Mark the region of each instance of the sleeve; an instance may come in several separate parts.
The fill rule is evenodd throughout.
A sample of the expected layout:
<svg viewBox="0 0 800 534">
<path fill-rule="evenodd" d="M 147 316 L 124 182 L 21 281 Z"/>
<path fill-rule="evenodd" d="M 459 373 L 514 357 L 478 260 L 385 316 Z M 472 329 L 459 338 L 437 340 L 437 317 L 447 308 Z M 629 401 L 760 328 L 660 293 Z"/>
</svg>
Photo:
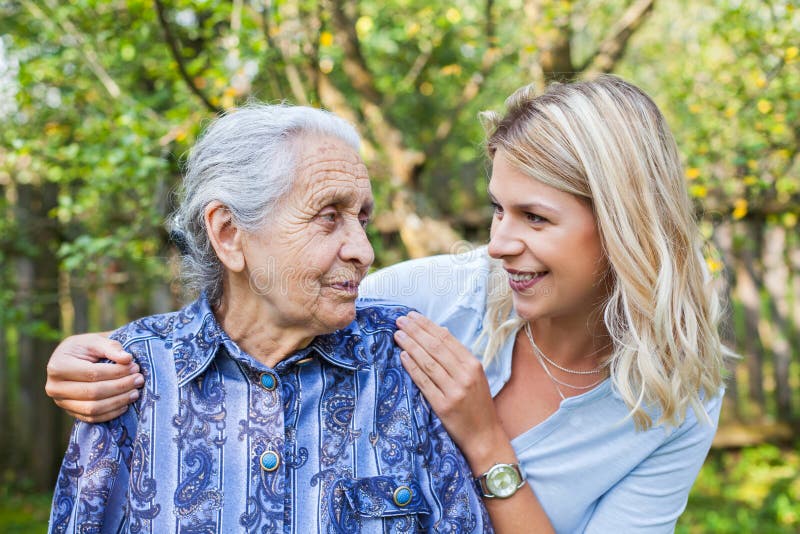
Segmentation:
<svg viewBox="0 0 800 534">
<path fill-rule="evenodd" d="M 447 322 L 459 308 L 469 309 L 471 314 L 476 314 L 482 317 L 489 271 L 489 260 L 483 247 L 470 253 L 462 254 L 448 254 L 410 260 L 376 271 L 365 278 L 359 287 L 359 297 L 398 304 L 415 309 L 435 322 L 450 327 Z"/>
<path fill-rule="evenodd" d="M 697 420 L 694 413 L 690 410 L 684 423 L 663 444 L 613 487 L 600 499 L 584 530 L 587 533 L 623 532 L 630 533 L 673 533 L 678 518 L 685 508 L 691 488 L 708 453 L 717 427 L 722 401 L 723 391 L 707 403 L 706 408 L 712 424 Z"/>
<path fill-rule="evenodd" d="M 364 279 L 359 287 L 359 297 L 400 304 L 416 309 L 427 316 L 430 312 L 430 307 L 436 303 L 435 297 L 438 292 L 434 290 L 437 276 L 434 268 L 437 263 L 437 257 L 430 257 L 406 261 L 377 271 L 369 275 Z"/>
<path fill-rule="evenodd" d="M 471 470 L 463 456 L 446 431 L 443 425 L 422 395 L 417 391 L 417 401 L 414 408 L 414 418 L 420 440 L 419 449 L 421 460 L 416 477 L 425 483 L 421 484 L 432 509 L 431 515 L 422 519 L 425 532 L 462 534 L 471 533 L 494 533 L 489 516 L 473 481 Z"/>
<path fill-rule="evenodd" d="M 91 424 L 78 421 L 74 425 L 58 477 L 53 499 L 49 524 L 49 533 L 96 532 L 117 532 L 124 519 L 124 515 L 132 446 L 136 422 L 135 410 L 131 407 L 121 416 L 107 423 Z"/>
</svg>

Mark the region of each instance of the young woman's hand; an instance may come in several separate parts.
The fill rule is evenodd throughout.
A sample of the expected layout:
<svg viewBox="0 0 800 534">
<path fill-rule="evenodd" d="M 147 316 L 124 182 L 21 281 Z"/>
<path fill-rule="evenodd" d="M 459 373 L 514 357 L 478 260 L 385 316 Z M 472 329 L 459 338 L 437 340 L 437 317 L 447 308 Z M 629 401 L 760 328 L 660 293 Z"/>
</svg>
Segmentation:
<svg viewBox="0 0 800 534">
<path fill-rule="evenodd" d="M 508 440 L 497 416 L 483 368 L 477 358 L 445 328 L 439 326 L 416 312 L 412 312 L 407 316 L 397 319 L 398 330 L 395 335 L 396 342 L 403 349 L 401 360 L 405 368 L 441 420 L 450 435 L 465 455 L 471 466 L 478 469 L 487 461 L 491 467 L 501 443 L 508 444 Z"/>
<path fill-rule="evenodd" d="M 484 473 L 496 463 L 517 463 L 516 454 L 496 412 L 486 376 L 478 359 L 445 328 L 437 325 L 416 312 L 398 319 L 395 340 L 402 349 L 401 360 L 406 370 L 424 395 L 467 460 L 475 476 Z M 496 533 L 503 534 L 526 532 L 545 533 L 554 532 L 547 516 L 529 484 L 524 484 L 510 499 L 484 499 Z"/>
<path fill-rule="evenodd" d="M 139 394 L 138 388 L 144 384 L 144 378 L 139 372 L 139 367 L 117 341 L 111 340 L 102 334 L 82 334 L 68 337 L 56 348 L 47 365 L 47 380 L 45 388 L 47 395 L 54 399 L 55 403 L 72 416 L 89 423 L 105 422 L 118 416 L 125 412 L 129 404 L 138 398 Z M 101 360 L 109 360 L 114 363 L 100 363 Z"/>
</svg>

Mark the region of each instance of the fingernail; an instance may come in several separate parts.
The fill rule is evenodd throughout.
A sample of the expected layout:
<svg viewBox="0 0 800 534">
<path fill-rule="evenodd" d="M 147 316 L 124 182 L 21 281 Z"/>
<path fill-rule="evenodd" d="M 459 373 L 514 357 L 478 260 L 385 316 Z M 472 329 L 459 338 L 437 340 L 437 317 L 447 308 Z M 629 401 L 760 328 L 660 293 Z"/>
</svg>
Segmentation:
<svg viewBox="0 0 800 534">
<path fill-rule="evenodd" d="M 140 394 L 138 389 L 136 390 L 134 390 L 130 395 L 130 400 L 133 401 L 137 400 L 138 399 Z"/>
<path fill-rule="evenodd" d="M 409 318 L 415 319 L 422 316 L 417 312 L 415 311 L 411 311 L 408 315 Z"/>
<path fill-rule="evenodd" d="M 135 386 L 138 387 L 142 386 L 144 383 L 144 377 L 140 375 L 135 378 L 134 383 Z M 138 395 L 138 390 L 137 392 L 137 397 Z"/>
<path fill-rule="evenodd" d="M 138 364 L 134 363 L 133 363 L 129 366 L 129 370 L 130 374 L 138 373 L 139 372 L 139 368 Z"/>
<path fill-rule="evenodd" d="M 397 339 L 404 340 L 408 338 L 407 334 L 401 330 L 399 330 L 395 332 L 395 335 Z"/>
<path fill-rule="evenodd" d="M 403 316 L 400 316 L 396 321 L 397 326 L 402 327 L 406 326 L 408 324 L 408 320 L 407 317 Z"/>
</svg>

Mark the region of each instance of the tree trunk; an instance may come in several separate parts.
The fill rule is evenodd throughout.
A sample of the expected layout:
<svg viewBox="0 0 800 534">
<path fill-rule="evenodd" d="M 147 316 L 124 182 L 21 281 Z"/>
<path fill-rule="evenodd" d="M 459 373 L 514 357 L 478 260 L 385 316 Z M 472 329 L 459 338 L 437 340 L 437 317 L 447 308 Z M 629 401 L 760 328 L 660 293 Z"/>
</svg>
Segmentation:
<svg viewBox="0 0 800 534">
<path fill-rule="evenodd" d="M 732 409 L 736 420 L 741 421 L 743 415 L 739 392 L 739 384 L 737 374 L 738 360 L 732 359 L 725 363 L 729 376 L 726 384 L 728 392 L 725 397 L 725 401 Z M 733 241 L 733 230 L 730 223 L 725 222 L 716 227 L 713 238 L 716 247 L 722 257 L 724 266 L 734 266 Z M 729 347 L 735 347 L 736 342 L 735 335 L 735 327 L 732 313 L 727 313 L 723 319 L 720 328 L 723 343 Z M 728 310 L 733 297 L 732 290 L 736 283 L 734 269 L 730 269 L 726 274 L 722 289 L 723 304 Z"/>
<path fill-rule="evenodd" d="M 33 401 L 32 396 L 36 394 L 35 385 L 30 383 L 33 373 L 29 368 L 35 360 L 33 341 L 30 328 L 34 320 L 33 301 L 35 295 L 33 285 L 34 273 L 34 261 L 28 256 L 19 256 L 15 260 L 16 298 L 15 305 L 19 314 L 19 320 L 17 324 L 17 393 L 11 420 L 11 434 L 15 436 L 15 447 L 12 452 L 12 465 L 30 467 L 32 459 L 29 455 L 31 451 L 35 427 L 32 423 L 38 419 L 33 409 Z M 33 201 L 33 186 L 29 185 L 17 186 L 16 218 L 20 229 L 20 240 L 30 226 L 33 217 L 30 211 Z"/>
<path fill-rule="evenodd" d="M 769 344 L 773 357 L 777 414 L 779 420 L 788 421 L 791 417 L 791 389 L 789 381 L 789 371 L 791 360 L 791 348 L 789 344 L 791 325 L 789 319 L 789 306 L 785 297 L 789 289 L 789 270 L 784 252 L 786 248 L 786 230 L 781 224 L 775 224 L 765 227 L 763 258 L 765 287 L 770 297 L 770 321 L 765 321 Z"/>
<path fill-rule="evenodd" d="M 149 313 L 154 314 L 164 313 L 175 309 L 171 292 L 168 284 L 164 283 L 157 283 L 151 291 L 149 302 Z"/>
<path fill-rule="evenodd" d="M 763 354 L 763 348 L 759 334 L 760 298 L 758 289 L 762 284 L 758 265 L 762 223 L 759 221 L 741 222 L 737 227 L 739 238 L 743 240 L 735 257 L 734 266 L 736 277 L 735 295 L 741 304 L 744 312 L 745 334 L 739 350 L 745 360 L 748 373 L 749 397 L 756 410 L 756 416 L 762 417 L 765 405 L 765 401 L 762 366 L 764 361 Z"/>
<path fill-rule="evenodd" d="M 79 279 L 73 272 L 70 277 L 70 294 L 73 310 L 73 318 L 72 333 L 75 334 L 85 333 L 89 331 L 89 298 L 87 293 L 88 289 L 84 280 Z"/>
<path fill-rule="evenodd" d="M 787 259 L 790 271 L 790 292 L 792 304 L 791 316 L 793 320 L 791 327 L 792 336 L 789 344 L 794 348 L 794 357 L 800 359 L 800 238 L 797 232 L 790 232 L 787 237 Z"/>
<path fill-rule="evenodd" d="M 10 414 L 9 407 L 10 403 L 8 386 L 11 382 L 9 375 L 8 354 L 8 350 L 6 332 L 8 325 L 5 319 L 5 309 L 0 312 L 0 422 L 1 420 L 6 431 L 0 432 L 0 450 L 5 451 L 11 451 L 11 447 L 10 438 L 13 434 L 13 429 L 10 425 Z M 11 465 L 7 454 L 3 454 L 0 458 L 0 472 L 4 472 Z M 3 281 L 3 287 L 6 287 L 6 282 L 9 276 L 6 270 L 6 265 L 3 265 L 3 270 L 0 274 Z"/>
<path fill-rule="evenodd" d="M 115 324 L 115 314 L 114 297 L 116 288 L 109 280 L 111 273 L 111 269 L 107 268 L 102 271 L 101 277 L 98 281 L 99 284 L 95 294 L 96 298 L 99 324 L 99 328 L 103 331 L 109 331 L 115 329 L 118 325 Z"/>
<path fill-rule="evenodd" d="M 39 186 L 24 184 L 18 186 L 18 218 L 23 240 L 37 245 L 35 253 L 18 261 L 19 303 L 25 318 L 21 325 L 19 339 L 20 399 L 16 411 L 19 417 L 18 446 L 24 459 L 22 464 L 38 490 L 52 489 L 64 449 L 66 438 L 60 412 L 44 393 L 47 361 L 56 344 L 55 339 L 60 335 L 61 316 L 59 304 L 58 260 L 56 255 L 58 234 L 55 220 L 48 215 L 57 205 L 58 186 L 47 182 Z"/>
</svg>

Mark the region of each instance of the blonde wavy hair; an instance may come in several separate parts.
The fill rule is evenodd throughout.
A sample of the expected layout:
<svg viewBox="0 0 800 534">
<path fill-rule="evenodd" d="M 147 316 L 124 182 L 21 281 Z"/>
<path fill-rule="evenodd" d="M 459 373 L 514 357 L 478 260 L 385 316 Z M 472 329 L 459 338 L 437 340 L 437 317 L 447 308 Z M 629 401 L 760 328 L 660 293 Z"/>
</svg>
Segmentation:
<svg viewBox="0 0 800 534">
<path fill-rule="evenodd" d="M 480 114 L 488 135 L 487 150 L 491 158 L 501 147 L 510 162 L 528 176 L 554 188 L 588 199 L 592 204 L 602 244 L 611 267 L 613 290 L 603 310 L 604 323 L 613 341 L 613 351 L 607 363 L 614 386 L 628 407 L 637 429 L 648 429 L 653 423 L 650 413 L 658 414 L 655 424 L 680 425 L 690 405 L 699 420 L 709 420 L 702 401 L 716 395 L 723 382 L 724 358 L 731 353 L 722 345 L 718 332 L 721 309 L 719 298 L 709 280 L 701 251 L 702 241 L 688 196 L 677 147 L 665 120 L 654 102 L 638 88 L 612 75 L 590 81 L 554 85 L 538 97 L 533 86 L 522 87 L 508 99 L 504 116 L 489 112 Z M 514 335 L 525 322 L 514 313 L 508 281 L 495 261 L 490 277 L 484 333 L 478 341 L 488 366 L 509 336 Z"/>
</svg>

